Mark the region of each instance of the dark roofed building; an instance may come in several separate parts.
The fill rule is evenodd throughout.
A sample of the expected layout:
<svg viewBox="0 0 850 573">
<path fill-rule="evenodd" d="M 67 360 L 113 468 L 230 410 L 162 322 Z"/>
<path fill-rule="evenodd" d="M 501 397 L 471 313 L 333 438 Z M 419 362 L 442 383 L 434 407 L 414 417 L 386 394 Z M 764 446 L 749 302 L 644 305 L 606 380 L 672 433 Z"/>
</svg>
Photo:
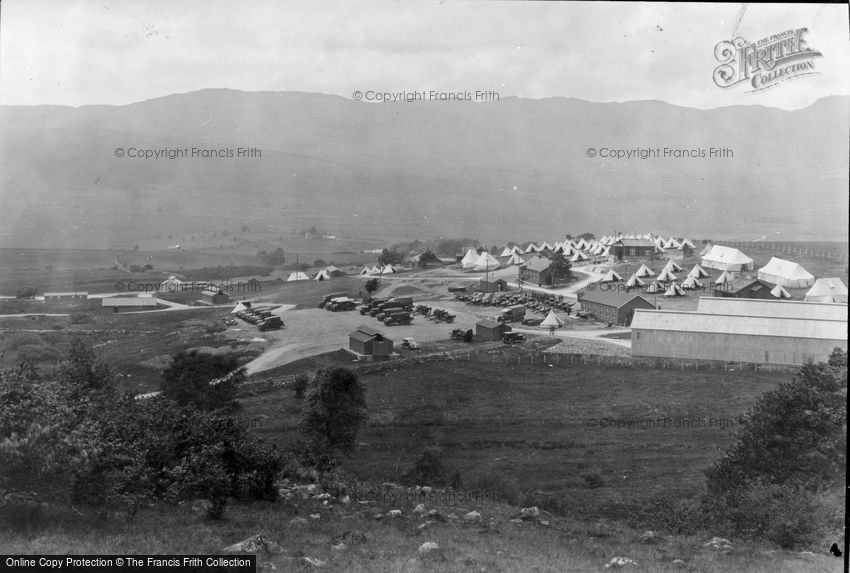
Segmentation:
<svg viewBox="0 0 850 573">
<path fill-rule="evenodd" d="M 504 333 L 511 331 L 511 327 L 503 323 L 494 320 L 484 319 L 476 323 L 476 338 L 483 341 L 488 341 L 501 340 Z"/>
<path fill-rule="evenodd" d="M 775 285 L 759 279 L 736 278 L 723 284 L 715 285 L 714 291 L 714 295 L 718 297 L 742 298 L 753 299 L 775 299 L 771 292 Z"/>
<path fill-rule="evenodd" d="M 609 290 L 602 290 L 586 291 L 580 295 L 579 301 L 583 310 L 591 314 L 598 320 L 612 323 L 619 326 L 629 326 L 633 317 L 635 309 L 655 309 L 654 305 L 640 294 L 636 293 L 619 292 L 616 288 Z"/>
<path fill-rule="evenodd" d="M 554 286 L 554 276 L 551 259 L 541 255 L 537 255 L 527 259 L 525 264 L 520 267 L 520 274 L 521 280 L 535 284 L 538 286 Z"/>
<path fill-rule="evenodd" d="M 203 291 L 201 296 L 203 302 L 210 304 L 216 305 L 221 304 L 227 304 L 229 301 L 229 295 L 221 290 L 219 289 L 208 289 Z"/>
<path fill-rule="evenodd" d="M 379 357 L 386 357 L 393 353 L 393 341 L 387 338 L 379 331 L 367 325 L 359 325 L 355 331 L 349 334 L 349 349 L 358 354 L 366 356 Z"/>
<path fill-rule="evenodd" d="M 88 292 L 78 292 L 44 292 L 44 301 L 59 300 L 84 300 L 88 298 Z"/>
<path fill-rule="evenodd" d="M 508 285 L 506 281 L 502 279 L 494 279 L 489 281 L 483 278 L 479 282 L 479 290 L 486 293 L 499 292 L 503 292 L 508 290 Z"/>
<path fill-rule="evenodd" d="M 621 260 L 628 258 L 648 259 L 654 254 L 656 246 L 652 241 L 644 239 L 627 239 L 625 238 L 615 242 L 611 247 L 611 252 L 616 260 Z"/>
<path fill-rule="evenodd" d="M 122 311 L 156 310 L 157 304 L 157 299 L 153 297 L 108 297 L 102 299 L 102 308 L 112 308 L 115 313 Z"/>
</svg>

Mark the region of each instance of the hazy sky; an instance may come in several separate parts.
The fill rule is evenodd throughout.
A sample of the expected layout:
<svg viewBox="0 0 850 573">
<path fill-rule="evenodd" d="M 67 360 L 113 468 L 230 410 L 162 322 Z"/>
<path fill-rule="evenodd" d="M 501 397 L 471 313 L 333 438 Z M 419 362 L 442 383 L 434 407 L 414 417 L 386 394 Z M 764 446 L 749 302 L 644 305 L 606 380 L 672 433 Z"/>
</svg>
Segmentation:
<svg viewBox="0 0 850 573">
<path fill-rule="evenodd" d="M 351 97 L 353 91 L 462 91 L 493 90 L 502 95 L 536 98 L 562 96 L 598 101 L 653 99 L 702 108 L 736 104 L 760 104 L 792 109 L 806 106 L 825 95 L 850 94 L 850 48 L 847 5 L 616 3 L 561 3 L 420 1 L 340 2 L 129 0 L 4 0 L 0 7 L 0 104 L 125 104 L 174 93 L 218 87 L 246 90 L 313 91 Z M 808 27 L 807 43 L 824 54 L 815 61 L 818 74 L 795 79 L 761 92 L 748 92 L 749 87 L 718 88 L 712 80 L 715 44 L 738 35 L 751 41 L 799 27 Z"/>
</svg>

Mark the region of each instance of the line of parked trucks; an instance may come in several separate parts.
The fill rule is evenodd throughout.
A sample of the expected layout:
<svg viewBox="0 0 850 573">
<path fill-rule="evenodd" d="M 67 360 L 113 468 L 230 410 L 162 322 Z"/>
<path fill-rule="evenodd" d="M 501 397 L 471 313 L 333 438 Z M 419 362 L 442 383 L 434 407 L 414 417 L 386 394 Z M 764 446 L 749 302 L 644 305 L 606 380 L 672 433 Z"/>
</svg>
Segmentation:
<svg viewBox="0 0 850 573">
<path fill-rule="evenodd" d="M 411 315 L 413 308 L 413 301 L 412 297 L 396 297 L 394 298 L 371 298 L 366 300 L 359 310 L 361 315 L 367 315 L 376 318 L 386 326 L 405 325 L 410 325 L 413 319 Z"/>
<path fill-rule="evenodd" d="M 271 310 L 267 309 L 252 308 L 249 301 L 241 303 L 246 307 L 234 314 L 240 319 L 250 324 L 256 325 L 260 331 L 276 330 L 285 326 L 281 317 L 272 314 Z"/>
<path fill-rule="evenodd" d="M 532 291 L 524 294 L 490 293 L 477 292 L 470 295 L 457 293 L 454 299 L 474 305 L 484 305 L 504 307 L 497 319 L 500 322 L 520 322 L 524 325 L 529 326 L 539 325 L 543 318 L 526 318 L 526 310 L 531 310 L 546 314 L 552 309 L 564 311 L 569 315 L 575 303 L 565 301 L 562 295 L 553 295 Z"/>
</svg>

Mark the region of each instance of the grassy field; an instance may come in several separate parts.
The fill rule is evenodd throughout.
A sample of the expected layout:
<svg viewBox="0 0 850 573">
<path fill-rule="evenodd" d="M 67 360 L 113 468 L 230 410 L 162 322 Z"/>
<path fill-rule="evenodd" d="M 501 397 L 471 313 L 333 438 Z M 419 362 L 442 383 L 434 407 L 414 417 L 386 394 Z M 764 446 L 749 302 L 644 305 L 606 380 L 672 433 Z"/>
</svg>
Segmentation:
<svg viewBox="0 0 850 573">
<path fill-rule="evenodd" d="M 418 527 L 427 520 L 412 513 L 413 503 L 341 504 L 332 499 L 330 503 L 298 497 L 288 500 L 246 505 L 230 503 L 224 520 L 212 523 L 193 514 L 188 503 L 178 508 L 159 506 L 142 511 L 134 520 L 71 517 L 31 528 L 0 528 L 0 554 L 81 554 L 114 555 L 223 554 L 223 548 L 259 533 L 281 547 L 273 553 L 258 552 L 258 571 L 308 571 L 316 569 L 305 561 L 307 557 L 323 561 L 321 570 L 345 572 L 476 572 L 511 573 L 519 571 L 552 572 L 602 572 L 613 557 L 626 556 L 638 564 L 626 569 L 637 573 L 675 571 L 779 573 L 840 572 L 842 562 L 825 552 L 818 554 L 777 551 L 753 545 L 737 544 L 730 550 L 720 551 L 703 546 L 705 538 L 667 537 L 654 545 L 639 542 L 640 531 L 599 521 L 590 522 L 567 518 L 551 518 L 549 526 L 509 522 L 517 508 L 489 502 L 455 505 L 426 504 L 426 509 L 437 509 L 445 517 L 453 513 L 460 517 L 472 509 L 480 512 L 482 520 L 470 523 L 460 519 L 432 520 L 422 528 Z M 435 542 L 440 549 L 429 556 L 418 555 L 418 548 L 425 542 Z M 401 517 L 376 520 L 373 516 L 397 508 L 402 510 Z M 341 547 L 331 548 L 344 537 L 350 540 Z M 304 518 L 301 525 L 290 524 L 295 517 Z"/>
<path fill-rule="evenodd" d="M 475 484 L 499 475 L 490 486 L 499 495 L 532 500 L 561 513 L 592 518 L 626 519 L 651 500 L 671 496 L 679 498 L 694 497 L 704 490 L 703 472 L 730 443 L 738 418 L 763 392 L 776 386 L 781 376 L 747 372 L 648 370 L 589 367 L 552 367 L 539 363 L 505 364 L 499 356 L 498 362 L 455 360 L 363 375 L 370 415 L 368 427 L 360 434 L 358 452 L 343 461 L 344 467 L 360 477 L 397 482 L 429 445 L 441 448 L 444 462 L 459 471 L 465 483 Z M 259 432 L 269 441 L 284 446 L 293 443 L 301 404 L 287 390 L 244 399 L 246 415 L 266 418 Z M 591 480 L 601 480 L 601 487 L 592 487 Z"/>
<path fill-rule="evenodd" d="M 202 347 L 223 349 L 252 356 L 260 352 L 262 345 L 245 339 L 234 338 L 226 333 L 220 319 L 229 314 L 229 309 L 199 307 L 193 309 L 143 313 L 110 313 L 99 309 L 80 313 L 80 317 L 60 317 L 0 318 L 0 368 L 7 368 L 15 365 L 24 356 L 33 358 L 46 372 L 65 355 L 72 341 L 77 338 L 94 348 L 100 357 L 114 369 L 122 389 L 135 392 L 159 390 L 160 372 L 171 354 L 190 348 Z"/>
</svg>

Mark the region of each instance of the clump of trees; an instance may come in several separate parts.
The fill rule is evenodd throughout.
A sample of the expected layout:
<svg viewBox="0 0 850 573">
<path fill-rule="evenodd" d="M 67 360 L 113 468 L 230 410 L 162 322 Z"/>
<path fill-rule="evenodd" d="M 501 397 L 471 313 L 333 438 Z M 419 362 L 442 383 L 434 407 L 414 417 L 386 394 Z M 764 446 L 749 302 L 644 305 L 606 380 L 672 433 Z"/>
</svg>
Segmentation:
<svg viewBox="0 0 850 573">
<path fill-rule="evenodd" d="M 774 390 L 765 393 L 754 406 L 739 419 L 741 429 L 732 445 L 705 473 L 707 480 L 706 492 L 699 500 L 660 500 L 649 508 L 641 520 L 640 526 L 648 524 L 679 534 L 692 535 L 704 532 L 725 537 L 767 541 L 784 548 L 821 547 L 826 540 L 843 538 L 844 487 L 846 474 L 847 354 L 836 348 L 826 363 L 806 363 L 793 379 L 782 383 Z"/>
<path fill-rule="evenodd" d="M 265 264 L 274 267 L 278 267 L 284 265 L 286 261 L 285 254 L 281 247 L 269 252 L 262 250 L 257 253 L 257 258 Z"/>
<path fill-rule="evenodd" d="M 228 498 L 274 499 L 276 492 L 273 482 L 282 465 L 279 454 L 259 444 L 253 436 L 220 409 L 200 410 L 188 399 L 182 403 L 162 396 L 141 400 L 117 392 L 111 370 L 86 346 L 75 340 L 66 359 L 55 372 L 44 376 L 29 363 L 0 373 L 0 490 L 25 493 L 40 502 L 88 507 L 98 511 L 123 510 L 132 516 L 141 506 L 155 501 L 173 503 L 199 498 L 208 500 L 207 516 L 221 518 Z M 202 370 L 187 365 L 185 370 L 195 372 Z"/>
<path fill-rule="evenodd" d="M 839 533 L 843 522 L 841 496 L 846 474 L 847 354 L 837 347 L 826 363 L 806 363 L 795 378 L 766 393 L 740 420 L 743 427 L 733 445 L 706 473 L 709 485 L 703 508 L 714 518 L 725 524 L 739 536 L 766 539 L 786 548 L 821 543 L 826 535 Z"/>
</svg>

